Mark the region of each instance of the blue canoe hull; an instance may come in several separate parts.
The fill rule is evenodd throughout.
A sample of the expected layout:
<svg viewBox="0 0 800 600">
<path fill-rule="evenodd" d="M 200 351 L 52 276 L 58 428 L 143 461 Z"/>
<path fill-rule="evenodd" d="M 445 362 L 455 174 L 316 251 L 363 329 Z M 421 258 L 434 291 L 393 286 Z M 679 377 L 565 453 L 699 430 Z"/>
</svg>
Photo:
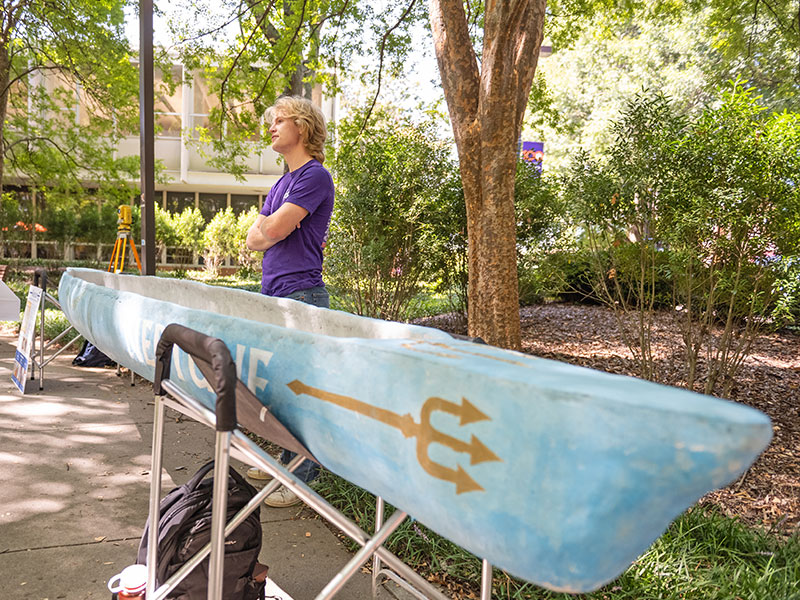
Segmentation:
<svg viewBox="0 0 800 600">
<path fill-rule="evenodd" d="M 683 390 L 457 340 L 437 330 L 364 318 L 253 293 L 176 280 L 110 274 L 72 268 L 62 277 L 58 297 L 71 324 L 108 355 L 152 381 L 156 344 L 165 325 L 175 322 L 221 339 L 228 345 L 242 380 L 329 470 L 385 499 L 445 537 L 512 574 L 550 589 L 574 592 L 591 591 L 616 577 L 664 531 L 673 519 L 709 491 L 725 485 L 743 473 L 772 438 L 771 423 L 764 414 L 744 406 Z M 214 397 L 196 367 L 183 352 L 174 353 L 172 378 L 188 393 L 214 408 Z"/>
</svg>

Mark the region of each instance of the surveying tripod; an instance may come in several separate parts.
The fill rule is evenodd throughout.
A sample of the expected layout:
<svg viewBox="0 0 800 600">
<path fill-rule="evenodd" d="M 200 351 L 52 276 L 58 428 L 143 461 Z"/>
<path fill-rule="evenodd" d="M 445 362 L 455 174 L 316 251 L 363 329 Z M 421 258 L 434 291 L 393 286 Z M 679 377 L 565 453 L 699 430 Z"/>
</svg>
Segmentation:
<svg viewBox="0 0 800 600">
<path fill-rule="evenodd" d="M 117 235 L 114 247 L 107 271 L 112 273 L 112 264 L 114 273 L 121 273 L 125 266 L 126 240 L 130 243 L 131 249 L 140 273 L 142 273 L 142 268 L 136 247 L 131 236 L 132 213 L 130 205 L 122 205 L 118 207 Z M 134 371 L 130 368 L 130 385 L 134 386 Z M 118 361 L 116 371 L 117 377 L 122 375 L 120 363 Z"/>
<path fill-rule="evenodd" d="M 125 265 L 126 241 L 130 243 L 131 249 L 140 273 L 142 273 L 142 268 L 136 247 L 131 237 L 131 226 L 132 220 L 131 207 L 127 205 L 121 205 L 118 209 L 118 223 L 117 235 L 114 247 L 107 271 L 112 273 L 112 264 L 114 273 L 119 273 L 124 269 Z"/>
</svg>

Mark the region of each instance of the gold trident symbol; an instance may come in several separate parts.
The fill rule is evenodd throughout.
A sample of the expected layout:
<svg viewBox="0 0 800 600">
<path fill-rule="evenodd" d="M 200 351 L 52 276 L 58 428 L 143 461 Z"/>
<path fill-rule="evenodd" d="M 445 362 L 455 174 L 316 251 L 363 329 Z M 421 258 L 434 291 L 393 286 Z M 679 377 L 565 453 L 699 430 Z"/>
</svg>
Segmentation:
<svg viewBox="0 0 800 600">
<path fill-rule="evenodd" d="M 416 451 L 418 460 L 423 469 L 434 477 L 455 483 L 457 494 L 473 491 L 484 491 L 483 487 L 473 480 L 459 464 L 456 468 L 447 467 L 431 460 L 428 454 L 428 447 L 434 442 L 449 447 L 455 451 L 470 454 L 470 465 L 491 461 L 502 461 L 473 434 L 469 443 L 436 430 L 430 423 L 431 414 L 436 411 L 446 412 L 460 418 L 459 426 L 490 419 L 462 396 L 461 406 L 438 397 L 429 397 L 422 406 L 419 423 L 415 422 L 411 414 L 407 413 L 403 415 L 359 401 L 354 398 L 337 394 L 309 386 L 298 380 L 294 380 L 287 385 L 296 395 L 305 394 L 358 413 L 400 430 L 405 438 L 417 437 Z"/>
</svg>

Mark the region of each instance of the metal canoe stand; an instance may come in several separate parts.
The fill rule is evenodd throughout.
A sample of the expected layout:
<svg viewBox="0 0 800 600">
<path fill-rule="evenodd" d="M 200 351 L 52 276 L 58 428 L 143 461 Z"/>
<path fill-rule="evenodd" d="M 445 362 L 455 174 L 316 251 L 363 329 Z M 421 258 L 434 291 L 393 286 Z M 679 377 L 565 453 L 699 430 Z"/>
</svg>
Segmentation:
<svg viewBox="0 0 800 600">
<path fill-rule="evenodd" d="M 45 352 L 53 345 L 73 331 L 75 327 L 71 325 L 57 336 L 45 344 L 45 309 L 48 302 L 61 311 L 61 305 L 47 290 L 47 275 L 45 269 L 37 269 L 34 274 L 34 286 L 41 287 L 42 291 L 42 298 L 40 304 L 40 312 L 39 350 L 36 349 L 36 336 L 34 336 L 33 346 L 31 350 L 31 380 L 35 380 L 35 375 L 37 368 L 39 373 L 39 391 L 43 390 L 44 376 L 44 370 L 47 365 L 82 336 L 78 333 L 68 342 L 49 357 L 45 357 Z"/>
<path fill-rule="evenodd" d="M 129 369 L 130 375 L 130 385 L 132 388 L 135 384 L 135 373 L 133 369 Z M 117 363 L 116 372 L 116 376 L 121 377 L 122 375 L 122 368 L 120 364 L 121 363 Z"/>
<path fill-rule="evenodd" d="M 224 565 L 224 541 L 261 503 L 266 496 L 282 485 L 294 492 L 307 505 L 359 544 L 361 548 L 316 596 L 316 600 L 327 600 L 333 597 L 371 557 L 374 565 L 385 565 L 391 569 L 391 578 L 420 598 L 432 600 L 448 600 L 440 591 L 384 547 L 383 543 L 408 516 L 398 509 L 383 523 L 382 499 L 375 533 L 371 536 L 294 475 L 293 471 L 306 459 L 316 459 L 261 403 L 236 376 L 236 369 L 227 348 L 223 342 L 177 324 L 170 324 L 163 332 L 156 351 L 156 370 L 154 380 L 155 404 L 149 510 L 149 528 L 147 556 L 148 573 L 146 595 L 149 600 L 162 600 L 199 564 L 210 554 L 208 600 L 222 599 L 222 576 Z M 159 519 L 164 422 L 164 410 L 167 406 L 216 430 L 214 480 L 212 507 L 211 541 L 165 582 L 156 582 L 157 546 Z M 273 479 L 261 490 L 226 524 L 228 466 L 231 455 L 272 475 Z M 175 343 L 190 356 L 217 395 L 215 412 L 188 395 L 169 379 L 172 350 Z M 296 457 L 285 467 L 255 443 L 240 429 L 239 425 L 296 453 Z M 373 579 L 373 597 L 378 585 Z M 489 568 L 489 590 L 491 586 L 491 568 Z M 381 569 L 381 575 L 389 571 Z"/>
<path fill-rule="evenodd" d="M 372 595 L 374 599 L 377 594 L 377 590 L 381 577 L 391 580 L 408 592 L 421 600 L 425 600 L 429 598 L 415 587 L 408 579 L 391 568 L 384 566 L 379 555 L 376 552 L 373 556 L 372 571 Z M 480 600 L 491 600 L 492 582 L 492 565 L 484 558 L 482 562 Z M 379 495 L 376 499 L 376 513 L 375 522 L 376 534 L 383 525 L 383 517 L 385 506 L 385 501 Z"/>
</svg>

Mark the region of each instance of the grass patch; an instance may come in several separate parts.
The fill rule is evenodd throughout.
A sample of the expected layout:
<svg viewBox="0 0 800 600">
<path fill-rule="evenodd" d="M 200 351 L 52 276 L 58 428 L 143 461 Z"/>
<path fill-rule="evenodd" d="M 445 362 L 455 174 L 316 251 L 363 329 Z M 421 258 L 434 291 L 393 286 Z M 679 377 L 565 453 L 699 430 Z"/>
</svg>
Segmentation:
<svg viewBox="0 0 800 600">
<path fill-rule="evenodd" d="M 412 320 L 418 318 L 434 316 L 458 310 L 458 301 L 456 295 L 452 293 L 435 292 L 430 286 L 425 285 L 421 287 L 420 291 L 411 301 L 407 315 L 407 320 Z"/>
<path fill-rule="evenodd" d="M 454 311 L 458 304 L 455 294 L 438 292 L 433 289 L 433 284 L 421 284 L 417 293 L 408 303 L 404 310 L 404 318 L 406 322 L 419 318 L 433 316 Z M 344 292 L 329 285 L 328 290 L 330 294 L 331 302 L 330 308 L 336 310 L 355 313 L 357 304 L 346 292 Z"/>
<path fill-rule="evenodd" d="M 786 539 L 749 527 L 709 506 L 695 506 L 677 519 L 664 534 L 617 579 L 592 594 L 572 595 L 552 592 L 510 576 L 500 569 L 494 569 L 492 597 L 516 600 L 565 600 L 578 598 L 588 600 L 800 600 L 800 538 L 797 534 Z M 479 597 L 481 560 L 415 521 L 406 521 L 387 541 L 387 547 L 415 569 L 454 592 L 454 598 L 466 598 L 472 593 Z M 323 472 L 316 487 L 319 493 L 367 532 L 374 531 L 375 513 L 375 496 L 329 472 Z M 347 538 L 345 543 L 352 552 L 358 546 Z M 387 507 L 386 518 L 394 509 Z"/>
<path fill-rule="evenodd" d="M 58 309 L 45 307 L 45 318 L 44 337 L 47 342 L 57 337 L 63 332 L 67 330 L 71 325 L 62 311 Z M 6 328 L 16 336 L 19 335 L 23 315 L 20 311 L 20 318 L 16 321 L 6 321 Z M 34 332 L 37 350 L 40 342 L 41 306 L 36 313 L 36 320 Z M 55 346 L 60 347 L 73 339 L 78 334 L 77 330 L 73 330 L 58 341 Z M 76 351 L 79 349 L 83 341 L 83 337 L 81 336 L 73 345 Z"/>
<path fill-rule="evenodd" d="M 232 275 L 213 277 L 203 270 L 188 270 L 184 272 L 172 272 L 177 274 L 172 276 L 170 272 L 159 273 L 160 276 L 170 276 L 187 279 L 216 286 L 242 289 L 253 292 L 260 293 L 261 289 L 261 277 L 260 273 L 244 272 L 241 274 L 238 272 Z"/>
</svg>

